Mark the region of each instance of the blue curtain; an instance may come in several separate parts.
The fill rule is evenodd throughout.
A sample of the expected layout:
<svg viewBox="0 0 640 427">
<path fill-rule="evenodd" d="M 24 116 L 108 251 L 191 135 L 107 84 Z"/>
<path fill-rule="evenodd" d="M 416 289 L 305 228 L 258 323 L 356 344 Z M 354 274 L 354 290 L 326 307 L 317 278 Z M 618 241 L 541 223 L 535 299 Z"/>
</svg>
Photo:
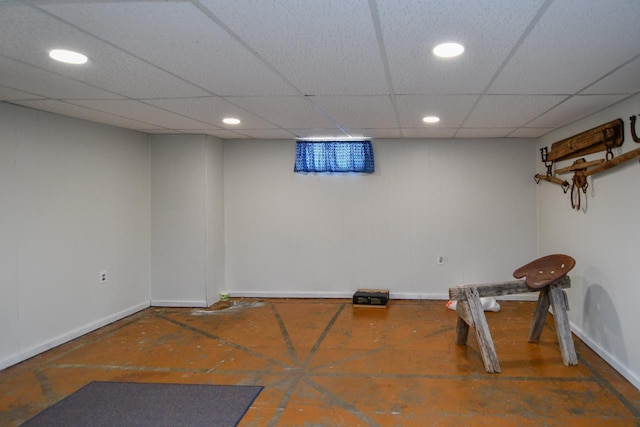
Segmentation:
<svg viewBox="0 0 640 427">
<path fill-rule="evenodd" d="M 296 159 L 294 171 L 303 173 L 314 172 L 345 173 L 373 173 L 375 168 L 373 150 L 370 141 L 298 141 L 296 147 Z"/>
</svg>

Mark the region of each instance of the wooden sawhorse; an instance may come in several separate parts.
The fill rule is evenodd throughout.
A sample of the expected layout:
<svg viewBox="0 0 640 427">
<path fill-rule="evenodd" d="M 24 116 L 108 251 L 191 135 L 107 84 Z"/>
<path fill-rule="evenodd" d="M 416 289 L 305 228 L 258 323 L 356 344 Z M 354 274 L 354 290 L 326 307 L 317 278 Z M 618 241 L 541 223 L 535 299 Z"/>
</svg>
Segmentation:
<svg viewBox="0 0 640 427">
<path fill-rule="evenodd" d="M 458 315 L 456 345 L 466 345 L 470 325 L 474 328 L 486 371 L 490 373 L 502 372 L 481 303 L 480 297 L 491 297 L 540 291 L 538 301 L 530 327 L 529 343 L 539 342 L 548 309 L 551 305 L 563 361 L 566 366 L 578 364 L 567 312 L 569 308 L 566 294 L 563 289 L 571 286 L 570 278 L 566 274 L 575 264 L 573 258 L 563 255 L 551 255 L 534 261 L 513 272 L 515 277 L 527 276 L 527 280 L 520 280 L 502 283 L 458 286 L 449 289 L 450 300 L 458 301 L 456 309 Z"/>
</svg>

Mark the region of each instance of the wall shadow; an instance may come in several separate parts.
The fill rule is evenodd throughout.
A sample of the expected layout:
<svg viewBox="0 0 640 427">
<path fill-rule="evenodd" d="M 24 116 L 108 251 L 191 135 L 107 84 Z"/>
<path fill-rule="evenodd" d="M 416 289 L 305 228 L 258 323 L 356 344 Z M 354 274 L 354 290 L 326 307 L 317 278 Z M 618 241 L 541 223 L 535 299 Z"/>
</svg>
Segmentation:
<svg viewBox="0 0 640 427">
<path fill-rule="evenodd" d="M 627 361 L 627 352 L 624 339 L 622 335 L 621 326 L 616 308 L 606 289 L 598 284 L 593 284 L 588 287 L 584 298 L 583 315 L 583 331 L 592 341 L 620 362 L 626 365 Z"/>
</svg>

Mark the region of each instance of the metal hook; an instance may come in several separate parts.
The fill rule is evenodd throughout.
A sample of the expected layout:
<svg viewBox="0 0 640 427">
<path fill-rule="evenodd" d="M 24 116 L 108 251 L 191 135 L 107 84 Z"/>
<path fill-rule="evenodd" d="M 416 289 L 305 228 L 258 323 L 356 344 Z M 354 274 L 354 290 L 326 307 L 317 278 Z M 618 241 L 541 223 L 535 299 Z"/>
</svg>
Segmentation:
<svg viewBox="0 0 640 427">
<path fill-rule="evenodd" d="M 611 148 L 607 148 L 605 157 L 605 161 L 608 161 L 614 158 L 614 155 Z"/>
<path fill-rule="evenodd" d="M 552 176 L 553 174 L 552 170 L 553 162 L 549 163 L 548 162 L 548 149 L 546 146 L 540 149 L 541 159 L 543 163 L 546 168 L 546 175 L 548 176 Z"/>
<path fill-rule="evenodd" d="M 548 156 L 548 149 L 546 146 L 540 149 L 541 158 L 542 162 L 546 165 Z"/>
<path fill-rule="evenodd" d="M 630 129 L 632 138 L 636 143 L 640 143 L 640 138 L 638 138 L 638 137 L 635 130 L 636 116 L 634 115 L 630 117 Z"/>
</svg>

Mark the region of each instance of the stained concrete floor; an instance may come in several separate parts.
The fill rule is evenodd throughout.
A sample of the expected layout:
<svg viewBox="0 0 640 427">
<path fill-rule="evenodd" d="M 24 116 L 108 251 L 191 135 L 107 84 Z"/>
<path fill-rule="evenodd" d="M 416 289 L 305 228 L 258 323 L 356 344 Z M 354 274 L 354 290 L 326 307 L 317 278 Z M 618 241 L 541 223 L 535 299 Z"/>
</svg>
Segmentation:
<svg viewBox="0 0 640 427">
<path fill-rule="evenodd" d="M 239 426 L 453 426 L 466 425 L 509 426 L 640 426 L 640 392 L 574 336 L 580 365 L 569 367 L 563 366 L 550 314 L 539 344 L 526 343 L 534 302 L 503 302 L 500 313 L 486 313 L 503 373 L 486 374 L 474 334 L 470 333 L 467 347 L 455 346 L 456 313 L 444 307 L 444 301 L 392 301 L 388 308 L 354 308 L 348 300 L 246 299 L 217 304 L 209 309 L 150 308 L 0 372 L 0 426 L 15 426 L 94 380 L 111 381 L 265 385 Z"/>
</svg>

